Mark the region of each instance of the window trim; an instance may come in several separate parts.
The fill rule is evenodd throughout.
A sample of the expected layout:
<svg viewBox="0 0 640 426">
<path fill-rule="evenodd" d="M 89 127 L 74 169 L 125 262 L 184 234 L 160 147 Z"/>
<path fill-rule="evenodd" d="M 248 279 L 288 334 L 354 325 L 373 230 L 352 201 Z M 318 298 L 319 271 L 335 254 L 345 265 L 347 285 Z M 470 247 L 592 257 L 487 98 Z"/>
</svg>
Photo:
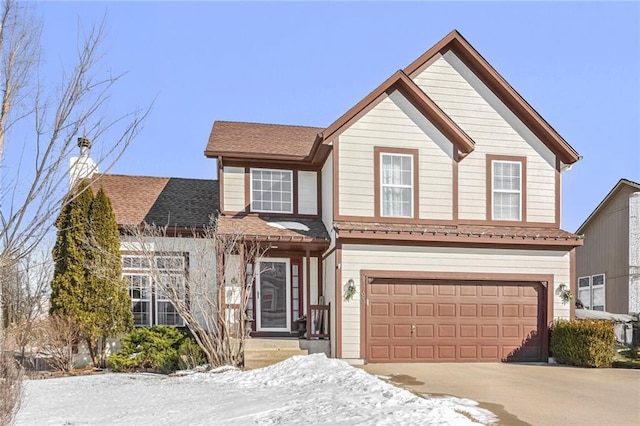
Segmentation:
<svg viewBox="0 0 640 426">
<path fill-rule="evenodd" d="M 418 149 L 412 149 L 385 147 L 374 146 L 374 216 L 379 219 L 404 221 L 409 220 L 419 220 L 419 153 Z M 382 161 L 382 154 L 391 155 L 412 156 L 412 199 L 411 216 L 386 216 L 382 214 L 383 210 Z"/>
<path fill-rule="evenodd" d="M 604 273 L 589 275 L 578 277 L 577 286 L 577 297 L 586 309 L 591 310 L 595 310 L 593 302 L 594 300 L 594 290 L 602 288 L 603 294 L 603 305 L 597 305 L 598 307 L 602 306 L 602 311 L 606 311 L 606 274 Z M 580 288 L 588 288 L 589 292 L 589 301 L 588 306 L 579 296 L 580 292 Z M 594 286 L 593 282 L 595 277 L 599 277 L 602 276 L 602 284 L 600 285 Z M 589 283 L 588 287 L 580 287 L 580 280 L 587 279 Z"/>
<path fill-rule="evenodd" d="M 153 254 L 154 258 L 152 264 L 150 263 L 146 268 L 141 264 L 147 257 L 140 252 L 132 251 L 121 251 L 121 258 L 141 258 L 140 265 L 130 266 L 125 267 L 123 261 L 122 275 L 123 279 L 127 276 L 144 276 L 148 277 L 149 283 L 148 292 L 149 290 L 149 299 L 134 299 L 138 301 L 147 303 L 149 308 L 148 315 L 149 321 L 144 324 L 135 324 L 134 327 L 148 327 L 156 325 L 163 325 L 179 327 L 185 327 L 186 325 L 184 318 L 180 317 L 181 324 L 160 324 L 158 320 L 159 318 L 159 302 L 171 302 L 167 299 L 158 297 L 158 286 L 154 279 L 155 273 L 171 276 L 181 276 L 183 281 L 184 299 L 188 304 L 187 282 L 189 267 L 189 258 L 187 252 L 168 252 L 158 251 Z M 181 259 L 181 267 L 171 267 L 167 269 L 158 269 L 158 261 L 161 258 Z M 127 288 L 131 297 L 131 287 L 127 282 Z M 132 303 L 131 308 L 133 313 L 134 300 L 132 297 Z"/>
<path fill-rule="evenodd" d="M 486 154 L 486 216 L 488 221 L 503 224 L 525 223 L 527 215 L 527 158 L 523 156 L 514 156 L 496 155 Z M 493 179 L 494 171 L 493 166 L 495 162 L 508 163 L 520 163 L 520 216 L 518 220 L 498 219 L 494 219 L 494 196 Z"/>
<path fill-rule="evenodd" d="M 294 171 L 290 169 L 257 168 L 249 168 L 249 174 L 248 178 L 249 182 L 249 195 L 248 193 L 249 199 L 248 208 L 249 212 L 256 213 L 264 213 L 287 214 L 293 214 L 295 210 L 294 202 L 296 201 L 294 197 L 294 193 L 296 190 L 294 183 Z M 258 170 L 260 171 L 281 172 L 285 172 L 289 173 L 290 177 L 291 193 L 291 210 L 289 211 L 282 210 L 278 211 L 274 210 L 259 210 L 253 208 L 253 172 Z"/>
</svg>

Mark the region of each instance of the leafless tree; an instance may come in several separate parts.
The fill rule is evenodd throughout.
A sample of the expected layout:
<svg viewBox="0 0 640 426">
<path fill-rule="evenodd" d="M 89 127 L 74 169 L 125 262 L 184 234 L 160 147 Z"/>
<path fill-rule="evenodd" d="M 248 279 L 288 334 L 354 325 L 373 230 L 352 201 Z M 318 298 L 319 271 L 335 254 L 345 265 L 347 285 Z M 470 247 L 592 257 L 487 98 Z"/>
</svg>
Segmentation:
<svg viewBox="0 0 640 426">
<path fill-rule="evenodd" d="M 105 22 L 79 31 L 75 65 L 58 78 L 41 73 L 41 21 L 36 15 L 33 4 L 9 0 L 2 0 L 0 7 L 0 275 L 11 274 L 19 261 L 29 255 L 51 229 L 51 225 L 64 203 L 68 201 L 69 163 L 78 135 L 94 141 L 94 161 L 107 171 L 139 132 L 148 110 L 126 113 L 115 118 L 107 118 L 108 100 L 114 86 L 122 76 L 112 74 L 102 66 L 103 53 L 99 50 L 105 34 Z M 10 374 L 9 367 L 0 370 L 0 379 L 8 389 L 19 389 L 6 381 L 20 377 Z M 5 324 L 0 323 L 0 354 L 4 354 Z M 3 287 L 4 279 L 0 279 L 0 300 Z M 3 402 L 16 399 L 3 396 Z M 0 303 L 0 320 L 4 317 Z"/>
<path fill-rule="evenodd" d="M 74 323 L 66 317 L 59 315 L 52 315 L 39 322 L 37 327 L 38 345 L 38 353 L 46 358 L 50 365 L 57 370 L 67 372 L 73 368 L 73 347 L 78 343 L 80 336 L 78 329 Z"/>
<path fill-rule="evenodd" d="M 94 141 L 94 159 L 101 168 L 108 170 L 140 131 L 142 122 L 149 111 L 126 113 L 113 119 L 106 118 L 107 103 L 113 88 L 123 75 L 114 75 L 102 68 L 100 47 L 105 33 L 105 22 L 92 27 L 86 32 L 80 31 L 75 67 L 62 76 L 60 84 L 52 85 L 42 79 L 38 72 L 40 64 L 40 25 L 31 5 L 10 0 L 4 0 L 0 8 L 0 162 L 2 174 L 0 181 L 0 265 L 3 271 L 30 253 L 51 229 L 51 224 L 64 203 L 68 202 L 69 166 L 70 158 L 76 148 L 76 138 L 80 135 Z M 4 160 L 10 153 L 12 158 L 8 165 Z"/>
<path fill-rule="evenodd" d="M 222 233 L 218 227 L 218 222 L 214 219 L 210 224 L 202 229 L 193 230 L 189 235 L 183 236 L 173 228 L 153 226 L 130 226 L 125 230 L 127 245 L 145 257 L 156 292 L 171 302 L 206 355 L 208 363 L 214 366 L 228 365 L 243 366 L 245 342 L 251 327 L 248 315 L 251 290 L 257 272 L 253 266 L 269 248 L 247 238 L 238 230 L 232 230 Z M 188 266 L 178 280 L 167 273 L 165 260 L 177 253 L 188 253 Z"/>
<path fill-rule="evenodd" d="M 9 338 L 4 347 L 19 351 L 22 367 L 29 367 L 25 364 L 34 355 L 33 351 L 39 338 L 39 328 L 47 313 L 48 301 L 48 290 L 52 272 L 52 263 L 49 254 L 34 251 L 27 257 L 21 259 L 14 267 L 14 273 L 4 275 L 8 279 L 4 286 L 3 298 L 5 321 L 7 325 L 7 334 Z"/>
<path fill-rule="evenodd" d="M 5 425 L 10 425 L 20 404 L 20 400 L 22 392 L 22 384 L 23 370 L 12 355 L 4 352 L 0 352 L 0 424 Z"/>
</svg>

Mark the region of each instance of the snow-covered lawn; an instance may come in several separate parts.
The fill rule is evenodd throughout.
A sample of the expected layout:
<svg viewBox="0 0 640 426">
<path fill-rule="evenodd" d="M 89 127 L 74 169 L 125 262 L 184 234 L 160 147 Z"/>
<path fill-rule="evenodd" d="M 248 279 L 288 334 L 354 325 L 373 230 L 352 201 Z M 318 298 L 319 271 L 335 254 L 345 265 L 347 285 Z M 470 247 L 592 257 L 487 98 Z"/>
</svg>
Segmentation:
<svg viewBox="0 0 640 426">
<path fill-rule="evenodd" d="M 245 372 L 233 369 L 204 373 L 192 373 L 179 377 L 145 374 L 106 374 L 27 381 L 20 410 L 16 420 L 16 425 L 70 425 L 223 424 L 280 424 L 417 425 L 463 425 L 492 423 L 497 419 L 488 411 L 477 407 L 477 402 L 455 398 L 422 398 L 388 383 L 342 361 L 317 355 L 297 356 L 270 367 Z"/>
</svg>

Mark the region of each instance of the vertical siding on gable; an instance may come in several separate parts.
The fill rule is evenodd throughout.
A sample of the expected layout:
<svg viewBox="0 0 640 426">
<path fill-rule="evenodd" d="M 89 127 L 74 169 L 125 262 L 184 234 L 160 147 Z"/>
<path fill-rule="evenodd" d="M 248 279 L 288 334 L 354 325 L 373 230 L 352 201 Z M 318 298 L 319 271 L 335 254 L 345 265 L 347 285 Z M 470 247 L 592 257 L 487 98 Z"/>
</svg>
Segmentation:
<svg viewBox="0 0 640 426">
<path fill-rule="evenodd" d="M 342 276 L 343 284 L 352 278 L 361 291 L 360 274 L 362 270 L 423 271 L 510 274 L 554 274 L 554 284 L 556 288 L 563 283 L 568 285 L 570 281 L 570 253 L 562 251 L 522 250 L 432 247 L 362 245 L 344 244 L 342 252 Z M 342 330 L 343 334 L 342 353 L 343 358 L 360 359 L 360 304 L 358 291 L 352 302 L 343 302 L 342 315 Z M 557 294 L 554 298 L 554 312 L 549 321 L 555 318 L 570 318 L 570 305 L 562 303 Z"/>
<path fill-rule="evenodd" d="M 234 212 L 244 211 L 245 207 L 245 170 L 241 167 L 233 167 L 225 166 L 223 169 L 224 176 L 223 195 L 223 204 L 225 211 Z"/>
<path fill-rule="evenodd" d="M 616 313 L 628 313 L 629 244 L 629 197 L 635 189 L 624 185 L 617 192 L 582 231 L 585 235 L 584 244 L 576 248 L 576 272 L 578 277 L 605 273 L 605 310 Z"/>
<path fill-rule="evenodd" d="M 311 172 L 307 171 L 298 171 L 298 212 L 301 214 L 309 214 L 313 215 L 317 214 L 317 173 L 314 171 Z"/>
<path fill-rule="evenodd" d="M 555 156 L 450 50 L 414 78 L 417 85 L 476 142 L 475 150 L 459 163 L 459 219 L 489 220 L 486 216 L 486 154 L 520 156 L 527 156 L 527 222 L 555 223 Z"/>
<path fill-rule="evenodd" d="M 453 219 L 452 154 L 452 145 L 396 90 L 356 122 L 340 136 L 339 151 L 339 215 L 374 217 L 374 146 L 385 147 L 419 149 L 419 214 L 421 219 L 448 220 Z"/>
</svg>

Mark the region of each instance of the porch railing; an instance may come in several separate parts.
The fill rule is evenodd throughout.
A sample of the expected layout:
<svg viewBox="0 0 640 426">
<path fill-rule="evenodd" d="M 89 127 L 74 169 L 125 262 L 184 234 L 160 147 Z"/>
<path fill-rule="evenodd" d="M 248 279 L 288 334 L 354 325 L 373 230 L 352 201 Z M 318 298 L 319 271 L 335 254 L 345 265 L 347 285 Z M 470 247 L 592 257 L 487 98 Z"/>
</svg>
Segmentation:
<svg viewBox="0 0 640 426">
<path fill-rule="evenodd" d="M 326 305 L 309 305 L 309 314 L 307 324 L 307 339 L 330 339 L 330 304 Z"/>
</svg>

